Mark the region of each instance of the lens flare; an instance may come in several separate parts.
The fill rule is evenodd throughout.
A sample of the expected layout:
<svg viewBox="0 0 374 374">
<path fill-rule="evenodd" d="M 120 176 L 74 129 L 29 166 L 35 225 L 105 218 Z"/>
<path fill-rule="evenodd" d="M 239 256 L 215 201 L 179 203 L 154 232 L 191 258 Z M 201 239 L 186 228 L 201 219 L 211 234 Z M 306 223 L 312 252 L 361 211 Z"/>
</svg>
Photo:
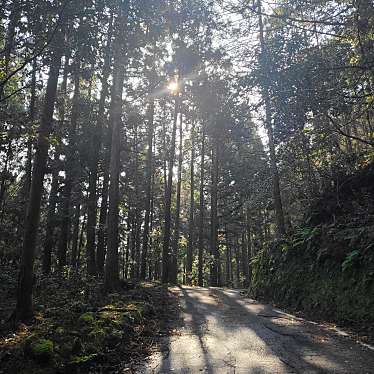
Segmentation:
<svg viewBox="0 0 374 374">
<path fill-rule="evenodd" d="M 174 93 L 178 92 L 179 86 L 178 82 L 174 81 L 175 82 L 170 82 L 167 87 L 169 91 L 172 91 L 170 92 Z"/>
</svg>

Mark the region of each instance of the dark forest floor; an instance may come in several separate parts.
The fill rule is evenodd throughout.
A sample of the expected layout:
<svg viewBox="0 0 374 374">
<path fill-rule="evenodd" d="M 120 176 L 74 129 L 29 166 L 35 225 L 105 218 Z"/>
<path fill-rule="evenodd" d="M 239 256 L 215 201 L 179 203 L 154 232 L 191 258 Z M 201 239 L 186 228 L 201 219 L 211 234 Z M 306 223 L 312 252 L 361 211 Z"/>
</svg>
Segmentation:
<svg viewBox="0 0 374 374">
<path fill-rule="evenodd" d="M 117 292 L 106 295 L 102 292 L 102 282 L 94 278 L 86 279 L 75 276 L 67 278 L 54 276 L 39 279 L 35 287 L 35 319 L 29 324 L 20 324 L 15 327 L 6 322 L 14 308 L 17 271 L 13 268 L 1 267 L 0 275 L 0 374 L 25 373 L 29 374 L 66 373 L 111 373 L 122 372 L 135 373 L 137 365 L 157 347 L 158 342 L 163 335 L 168 335 L 170 327 L 169 320 L 173 320 L 177 316 L 178 304 L 177 299 L 167 288 L 155 283 L 133 283 L 123 282 Z"/>
</svg>

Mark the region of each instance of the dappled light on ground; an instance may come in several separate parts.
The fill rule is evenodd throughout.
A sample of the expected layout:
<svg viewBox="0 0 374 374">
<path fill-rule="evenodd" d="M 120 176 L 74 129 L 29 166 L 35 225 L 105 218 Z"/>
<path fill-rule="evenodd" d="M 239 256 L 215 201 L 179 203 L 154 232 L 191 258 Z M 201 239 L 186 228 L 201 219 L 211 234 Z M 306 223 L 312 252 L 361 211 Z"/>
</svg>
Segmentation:
<svg viewBox="0 0 374 374">
<path fill-rule="evenodd" d="M 163 341 L 161 353 L 155 354 L 146 369 L 142 369 L 144 373 L 194 373 L 198 372 L 213 373 L 317 373 L 325 372 L 342 373 L 360 373 L 369 372 L 374 365 L 374 354 L 346 338 L 342 339 L 319 326 L 283 313 L 270 307 L 245 298 L 238 291 L 215 288 L 206 289 L 200 288 L 180 287 L 182 324 L 176 333 Z"/>
</svg>

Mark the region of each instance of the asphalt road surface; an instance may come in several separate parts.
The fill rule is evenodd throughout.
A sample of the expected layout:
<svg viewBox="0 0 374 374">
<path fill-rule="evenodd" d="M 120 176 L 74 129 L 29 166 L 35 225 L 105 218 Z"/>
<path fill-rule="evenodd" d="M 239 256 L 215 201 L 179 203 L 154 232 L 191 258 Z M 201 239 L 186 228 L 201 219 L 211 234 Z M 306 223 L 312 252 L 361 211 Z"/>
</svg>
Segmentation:
<svg viewBox="0 0 374 374">
<path fill-rule="evenodd" d="M 330 328 L 300 319 L 263 304 L 244 297 L 236 290 L 216 288 L 181 287 L 171 290 L 179 294 L 182 309 L 180 325 L 171 336 L 164 338 L 159 351 L 154 353 L 145 367 L 139 371 L 146 374 L 155 373 L 249 373 L 259 374 L 272 373 L 341 373 L 356 374 L 374 373 L 374 350 L 354 342 L 351 338 L 343 336 Z"/>
</svg>

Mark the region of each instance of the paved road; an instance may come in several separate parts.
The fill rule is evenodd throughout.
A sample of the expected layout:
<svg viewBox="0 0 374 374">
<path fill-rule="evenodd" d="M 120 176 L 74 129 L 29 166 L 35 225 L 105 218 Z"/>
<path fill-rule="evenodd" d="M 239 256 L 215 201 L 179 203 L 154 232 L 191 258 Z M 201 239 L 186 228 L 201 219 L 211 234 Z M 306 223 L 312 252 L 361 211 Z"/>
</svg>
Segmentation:
<svg viewBox="0 0 374 374">
<path fill-rule="evenodd" d="M 141 370 L 142 373 L 233 373 L 253 374 L 277 373 L 281 374 L 288 373 L 374 373 L 374 351 L 355 343 L 349 338 L 340 336 L 326 328 L 294 317 L 268 306 L 243 297 L 239 291 L 216 288 L 183 287 L 172 291 L 179 293 L 182 307 L 181 326 L 177 328 L 175 333 L 162 342 L 160 352 L 156 352 L 150 359 L 147 367 Z"/>
</svg>

